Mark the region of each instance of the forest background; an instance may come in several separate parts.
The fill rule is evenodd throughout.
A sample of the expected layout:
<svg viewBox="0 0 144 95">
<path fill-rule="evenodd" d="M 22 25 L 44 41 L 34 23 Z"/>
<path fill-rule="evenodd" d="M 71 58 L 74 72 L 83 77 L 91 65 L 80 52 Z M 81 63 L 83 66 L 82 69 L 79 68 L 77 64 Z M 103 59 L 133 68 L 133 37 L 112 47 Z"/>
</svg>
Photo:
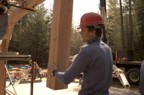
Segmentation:
<svg viewBox="0 0 144 95">
<path fill-rule="evenodd" d="M 114 51 L 121 50 L 122 44 L 122 39 L 121 37 L 123 36 L 124 41 L 123 46 L 124 50 L 130 50 L 131 48 L 131 43 L 129 42 L 133 41 L 134 59 L 140 61 L 144 60 L 144 33 L 144 0 L 123 0 L 122 4 L 123 28 L 124 34 L 121 36 L 121 32 L 122 30 L 121 26 L 120 7 L 119 0 L 107 0 L 107 18 L 106 27 L 108 44 L 111 48 L 113 52 Z M 36 12 L 32 12 L 25 16 L 20 20 L 19 20 L 15 26 L 13 33 L 12 39 L 11 39 L 9 47 L 9 51 L 19 52 L 21 54 L 28 54 L 32 55 L 36 62 L 42 67 L 46 67 L 48 62 L 49 55 L 50 39 L 51 28 L 52 18 L 52 10 L 49 10 L 44 7 L 44 4 L 41 4 L 41 5 L 37 7 L 37 11 Z M 77 29 L 75 25 L 73 23 L 72 29 L 71 44 L 70 55 L 72 56 L 78 53 L 80 49 L 80 48 L 83 44 L 79 33 L 77 33 Z M 129 13 L 130 7 L 131 9 L 131 20 L 130 17 L 130 11 Z M 129 1 L 131 1 L 131 7 L 129 5 Z M 130 34 L 133 33 L 132 35 Z"/>
</svg>

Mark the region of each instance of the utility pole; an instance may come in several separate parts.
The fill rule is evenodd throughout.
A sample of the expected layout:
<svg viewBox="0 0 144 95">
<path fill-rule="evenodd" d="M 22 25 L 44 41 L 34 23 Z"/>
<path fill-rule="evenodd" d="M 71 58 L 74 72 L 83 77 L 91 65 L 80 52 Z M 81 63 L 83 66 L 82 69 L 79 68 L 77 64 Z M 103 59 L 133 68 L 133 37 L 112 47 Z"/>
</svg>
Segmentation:
<svg viewBox="0 0 144 95">
<path fill-rule="evenodd" d="M 102 16 L 104 20 L 104 24 L 105 24 L 103 27 L 103 38 L 102 39 L 106 44 L 107 42 L 106 29 L 106 0 L 100 0 L 100 11 Z"/>
<path fill-rule="evenodd" d="M 120 12 L 121 24 L 121 48 L 122 52 L 121 53 L 121 57 L 123 57 L 124 51 L 125 42 L 123 41 L 125 40 L 124 37 L 124 31 L 123 27 L 124 29 L 123 24 L 123 15 L 122 6 L 122 2 L 123 1 L 119 0 L 120 6 Z"/>
<path fill-rule="evenodd" d="M 131 9 L 132 11 L 131 6 L 131 0 L 129 0 L 129 26 L 130 38 L 130 49 L 133 50 L 134 50 L 134 46 L 133 33 L 133 27 L 132 20 L 132 16 Z"/>
</svg>

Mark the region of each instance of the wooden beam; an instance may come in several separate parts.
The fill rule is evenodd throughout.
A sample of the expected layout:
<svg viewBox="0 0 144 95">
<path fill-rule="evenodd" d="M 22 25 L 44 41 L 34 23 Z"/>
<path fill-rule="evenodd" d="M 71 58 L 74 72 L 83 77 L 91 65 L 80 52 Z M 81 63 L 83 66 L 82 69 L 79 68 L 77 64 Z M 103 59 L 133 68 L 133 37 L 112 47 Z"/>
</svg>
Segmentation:
<svg viewBox="0 0 144 95">
<path fill-rule="evenodd" d="M 0 58 L 0 77 L 1 75 L 0 82 L 0 95 L 5 95 L 5 87 L 6 83 L 5 82 L 6 78 L 6 74 L 5 71 L 6 73 L 4 66 L 4 64 L 7 62 L 5 60 L 1 60 Z"/>
<path fill-rule="evenodd" d="M 1 75 L 0 82 L 0 95 L 5 95 L 6 80 L 6 70 L 4 65 L 8 62 L 7 61 L 13 60 L 18 61 L 29 61 L 30 59 L 30 55 L 21 55 L 17 54 L 14 52 L 0 52 L 0 77 Z"/>
<path fill-rule="evenodd" d="M 31 11 L 23 9 L 17 8 L 14 9 L 7 14 L 9 14 L 8 21 L 8 26 L 5 34 L 3 38 L 2 44 L 0 46 L 0 52 L 8 52 L 9 43 L 10 41 L 14 26 L 15 25 L 17 21 L 30 12 Z M 0 95 L 5 95 L 5 91 L 4 91 L 6 79 L 5 80 L 6 72 L 4 67 L 4 63 L 5 65 L 7 61 L 4 59 L 0 59 L 0 78 L 1 76 L 0 81 Z M 23 0 L 25 1 L 25 5 L 24 7 L 28 8 L 32 8 L 32 9 L 36 7 L 34 6 L 36 6 L 43 2 L 45 0 Z"/>
<path fill-rule="evenodd" d="M 54 0 L 53 14 L 52 25 L 51 36 L 50 41 L 50 45 L 49 62 L 47 63 L 51 64 L 55 64 L 60 71 L 65 71 L 68 66 L 70 53 L 70 43 L 71 37 L 72 15 L 73 4 L 73 0 Z M 62 89 L 67 87 L 67 86 L 58 81 L 52 76 L 48 73 L 47 83 L 47 87 L 54 89 Z"/>
<path fill-rule="evenodd" d="M 15 26 L 16 22 L 22 18 L 24 16 L 30 12 L 31 12 L 31 11 L 24 9 L 19 8 L 15 8 L 15 9 L 9 12 L 8 15 L 9 13 L 8 22 L 8 26 L 2 42 L 2 45 L 0 45 L 0 50 L 4 52 L 8 51 L 9 42 L 11 38 L 14 26 Z M 25 5 L 24 7 L 34 9 L 37 5 L 41 4 L 44 0 L 24 0 L 26 4 Z"/>
</svg>

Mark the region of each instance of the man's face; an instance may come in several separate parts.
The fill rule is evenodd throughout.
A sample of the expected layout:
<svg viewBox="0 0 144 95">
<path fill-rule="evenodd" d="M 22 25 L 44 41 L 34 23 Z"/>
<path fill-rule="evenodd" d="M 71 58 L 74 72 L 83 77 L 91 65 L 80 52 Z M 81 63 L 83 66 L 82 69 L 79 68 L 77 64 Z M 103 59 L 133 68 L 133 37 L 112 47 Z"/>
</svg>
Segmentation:
<svg viewBox="0 0 144 95">
<path fill-rule="evenodd" d="M 84 42 L 87 42 L 96 36 L 95 31 L 89 31 L 87 27 L 83 27 L 80 29 L 80 33 Z"/>
</svg>

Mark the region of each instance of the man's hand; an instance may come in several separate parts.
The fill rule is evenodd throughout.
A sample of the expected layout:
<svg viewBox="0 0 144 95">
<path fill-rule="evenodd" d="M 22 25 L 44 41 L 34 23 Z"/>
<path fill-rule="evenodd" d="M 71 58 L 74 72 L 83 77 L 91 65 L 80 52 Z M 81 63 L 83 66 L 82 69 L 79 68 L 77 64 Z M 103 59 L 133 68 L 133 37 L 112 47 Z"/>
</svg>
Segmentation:
<svg viewBox="0 0 144 95">
<path fill-rule="evenodd" d="M 58 68 L 54 65 L 56 64 L 50 64 L 48 67 L 48 69 L 49 73 L 53 76 L 54 75 L 54 71 L 58 70 L 56 69 Z"/>
</svg>

